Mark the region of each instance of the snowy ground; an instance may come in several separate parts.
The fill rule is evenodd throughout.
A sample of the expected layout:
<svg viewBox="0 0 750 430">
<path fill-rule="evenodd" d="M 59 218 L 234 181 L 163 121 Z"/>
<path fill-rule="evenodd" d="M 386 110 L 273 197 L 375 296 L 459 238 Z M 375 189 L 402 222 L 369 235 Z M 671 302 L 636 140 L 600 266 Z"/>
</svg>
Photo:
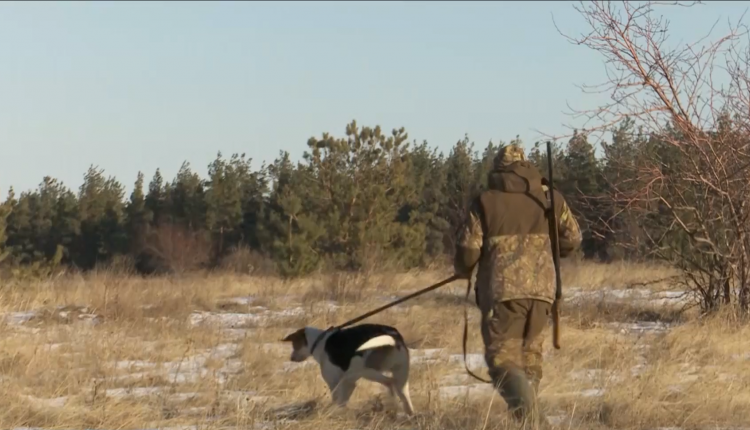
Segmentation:
<svg viewBox="0 0 750 430">
<path fill-rule="evenodd" d="M 221 334 L 212 347 L 192 351 L 176 360 L 158 362 L 138 359 L 100 362 L 101 373 L 108 375 L 97 382 L 105 386 L 117 386 L 87 394 L 120 400 L 152 398 L 172 406 L 185 416 L 211 416 L 207 406 L 191 406 L 206 393 L 179 389 L 213 383 L 223 402 L 240 403 L 247 406 L 284 407 L 284 398 L 259 390 L 237 390 L 227 386 L 233 377 L 244 371 L 243 354 L 261 354 L 271 358 L 274 368 L 265 370 L 277 373 L 280 378 L 295 378 L 298 371 L 318 371 L 314 362 L 292 363 L 288 361 L 289 346 L 280 342 L 246 342 L 247 337 L 270 326 L 280 327 L 286 321 L 305 317 L 308 309 L 290 300 L 287 308 L 274 310 L 255 304 L 255 297 L 237 297 L 224 301 L 242 307 L 243 311 L 223 312 L 196 311 L 190 314 L 186 322 L 189 327 L 213 327 Z M 465 373 L 462 355 L 445 348 L 417 348 L 412 350 L 412 365 L 416 369 L 439 365 L 443 372 L 429 394 L 445 401 L 481 399 L 496 395 L 489 385 L 478 383 Z M 620 301 L 647 303 L 651 306 L 681 306 L 689 298 L 684 294 L 676 291 L 654 292 L 645 289 L 611 290 L 604 292 L 589 292 L 570 288 L 566 291 L 566 307 L 581 301 Z M 72 321 L 83 330 L 99 325 L 101 319 L 86 307 L 73 308 L 59 308 L 49 316 L 34 311 L 12 312 L 2 315 L 9 333 L 42 333 L 46 327 L 35 323 L 42 318 Z M 669 330 L 671 325 L 659 322 L 606 323 L 604 328 L 637 344 L 639 357 L 628 372 L 635 378 L 649 367 L 646 355 L 656 336 Z M 554 393 L 558 397 L 594 398 L 603 396 L 609 387 L 622 381 L 623 375 L 594 368 L 582 368 L 571 372 L 567 377 L 576 390 Z M 76 401 L 69 396 L 41 397 L 23 392 L 20 396 L 32 407 L 50 409 L 63 408 Z M 699 378 L 698 371 L 705 372 L 706 367 L 685 365 L 684 381 L 671 388 L 678 391 Z M 55 342 L 45 345 L 51 351 L 65 351 L 63 356 L 72 358 L 82 353 L 74 343 Z M 467 356 L 467 364 L 473 371 L 486 368 L 483 355 L 476 349 Z M 245 428 L 270 429 L 281 422 L 268 420 Z M 325 302 L 315 306 L 333 313 L 340 307 L 334 303 Z M 564 424 L 567 416 L 553 414 L 548 417 L 552 424 Z M 81 389 L 89 391 L 98 384 L 85 383 Z M 142 349 L 157 348 L 154 344 L 142 343 Z M 169 427 L 184 430 L 200 428 L 195 426 Z M 733 378 L 732 374 L 717 374 L 717 378 Z M 750 360 L 749 356 L 736 356 L 737 360 Z M 27 427 L 18 427 L 13 430 L 33 430 Z M 288 326 L 290 332 L 298 327 Z"/>
</svg>

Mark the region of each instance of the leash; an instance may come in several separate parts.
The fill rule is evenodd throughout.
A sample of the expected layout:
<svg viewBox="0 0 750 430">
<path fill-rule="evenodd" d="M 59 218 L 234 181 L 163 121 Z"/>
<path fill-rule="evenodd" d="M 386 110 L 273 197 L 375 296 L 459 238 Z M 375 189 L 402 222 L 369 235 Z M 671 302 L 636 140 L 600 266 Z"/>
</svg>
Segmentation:
<svg viewBox="0 0 750 430">
<path fill-rule="evenodd" d="M 328 328 L 320 335 L 315 340 L 310 350 L 311 355 L 320 341 L 327 333 L 336 332 L 346 327 L 361 321 L 372 316 L 397 305 L 404 302 L 421 295 L 439 288 L 460 278 L 458 275 L 454 275 L 446 279 L 423 289 L 396 300 L 337 326 L 332 326 Z"/>
<path fill-rule="evenodd" d="M 493 381 L 484 379 L 480 377 L 475 374 L 468 368 L 467 359 L 468 328 L 468 305 L 466 302 L 464 305 L 464 319 L 463 342 L 463 359 L 465 368 L 468 374 L 477 380 L 484 383 L 493 383 Z M 467 281 L 467 287 L 465 297 L 465 301 L 468 302 L 472 285 L 471 275 Z"/>
</svg>

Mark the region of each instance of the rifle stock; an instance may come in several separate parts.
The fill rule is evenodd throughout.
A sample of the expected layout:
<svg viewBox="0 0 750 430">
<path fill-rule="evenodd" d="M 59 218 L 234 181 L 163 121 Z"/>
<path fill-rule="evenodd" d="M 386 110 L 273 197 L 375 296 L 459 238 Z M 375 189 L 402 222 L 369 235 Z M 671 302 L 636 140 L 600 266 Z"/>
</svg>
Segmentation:
<svg viewBox="0 0 750 430">
<path fill-rule="evenodd" d="M 560 327 L 559 306 L 562 295 L 562 285 L 559 260 L 560 260 L 558 226 L 555 210 L 555 202 L 553 184 L 553 165 L 552 146 L 551 141 L 547 141 L 548 180 L 549 184 L 550 214 L 549 218 L 550 224 L 550 232 L 555 273 L 556 282 L 555 299 L 552 306 L 553 336 L 553 347 L 560 350 Z"/>
<path fill-rule="evenodd" d="M 553 347 L 558 350 L 561 348 L 560 343 L 560 322 L 558 305 L 559 301 L 556 299 L 552 306 L 553 331 Z"/>
</svg>

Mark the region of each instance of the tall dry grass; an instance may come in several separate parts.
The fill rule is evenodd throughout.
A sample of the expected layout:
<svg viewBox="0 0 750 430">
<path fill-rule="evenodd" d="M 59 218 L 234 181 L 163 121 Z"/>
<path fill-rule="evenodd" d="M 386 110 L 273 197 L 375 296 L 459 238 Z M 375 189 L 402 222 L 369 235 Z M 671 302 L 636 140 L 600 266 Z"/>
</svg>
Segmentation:
<svg viewBox="0 0 750 430">
<path fill-rule="evenodd" d="M 329 407 L 329 395 L 315 365 L 292 366 L 288 361 L 289 348 L 278 340 L 303 324 L 324 327 L 355 317 L 392 299 L 436 282 L 448 275 L 448 270 L 399 274 L 341 274 L 288 281 L 276 278 L 226 274 L 195 274 L 147 279 L 105 272 L 0 286 L 0 313 L 36 311 L 34 318 L 24 323 L 0 325 L 0 424 L 0 428 L 29 427 L 80 429 L 137 429 L 196 424 L 199 428 L 390 429 L 509 429 L 503 401 L 484 386 L 473 386 L 467 394 L 445 397 L 462 384 L 474 384 L 464 373 L 462 363 L 449 356 L 461 353 L 464 284 L 456 283 L 373 317 L 368 321 L 392 324 L 401 330 L 414 349 L 410 386 L 418 417 L 409 420 L 400 413 L 400 406 L 375 384 L 361 382 L 347 410 Z M 555 428 L 650 429 L 673 426 L 689 429 L 750 425 L 750 355 L 750 329 L 723 315 L 701 319 L 675 308 L 649 305 L 647 301 L 585 299 L 564 304 L 562 350 L 554 352 L 547 341 L 541 401 Z M 647 282 L 672 275 L 657 267 L 578 264 L 564 267 L 564 280 L 569 292 L 638 287 L 659 290 L 669 285 Z M 470 350 L 482 354 L 477 311 L 472 309 Z M 664 324 L 664 331 L 639 333 L 620 323 L 636 324 L 643 321 Z M 427 348 L 445 348 L 432 360 L 420 361 Z M 247 318 L 252 315 L 271 315 L 271 319 Z M 225 318 L 223 327 L 211 318 Z M 291 404 L 304 405 L 296 410 L 287 407 Z M 199 316 L 205 323 L 193 324 Z"/>
</svg>

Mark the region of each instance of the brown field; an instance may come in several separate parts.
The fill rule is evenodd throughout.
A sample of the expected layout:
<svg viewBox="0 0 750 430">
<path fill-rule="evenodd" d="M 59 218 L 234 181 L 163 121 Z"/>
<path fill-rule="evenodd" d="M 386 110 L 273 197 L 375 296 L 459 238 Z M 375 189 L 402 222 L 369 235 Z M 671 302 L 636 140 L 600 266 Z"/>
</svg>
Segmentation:
<svg viewBox="0 0 750 430">
<path fill-rule="evenodd" d="M 409 420 L 382 387 L 362 380 L 347 410 L 331 408 L 327 390 L 312 360 L 295 366 L 287 360 L 291 349 L 278 340 L 303 324 L 323 327 L 344 322 L 390 300 L 429 285 L 448 275 L 448 270 L 385 275 L 331 275 L 286 282 L 273 278 L 212 274 L 150 279 L 104 272 L 84 276 L 70 275 L 43 281 L 7 282 L 0 287 L 0 392 L 0 428 L 88 429 L 225 428 L 260 429 L 507 429 L 505 403 L 487 387 L 467 377 L 460 354 L 465 285 L 458 282 L 372 317 L 369 321 L 396 325 L 414 349 L 410 388 L 418 417 Z M 666 270 L 648 266 L 583 264 L 566 266 L 561 351 L 552 350 L 549 330 L 541 401 L 554 429 L 685 429 L 750 428 L 750 328 L 734 322 L 730 315 L 699 319 L 693 309 L 682 310 L 689 301 L 664 282 L 636 285 L 670 276 Z M 486 377 L 482 359 L 477 310 L 472 306 L 470 365 Z"/>
</svg>

